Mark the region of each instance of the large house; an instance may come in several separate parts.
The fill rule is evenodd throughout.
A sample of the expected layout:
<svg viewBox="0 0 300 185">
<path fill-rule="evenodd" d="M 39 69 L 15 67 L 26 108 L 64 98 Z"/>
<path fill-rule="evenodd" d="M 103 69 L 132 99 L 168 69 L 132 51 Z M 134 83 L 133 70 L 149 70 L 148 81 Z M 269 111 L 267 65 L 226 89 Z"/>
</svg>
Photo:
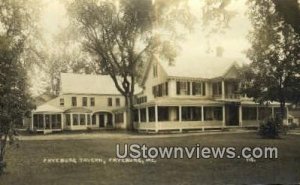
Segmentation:
<svg viewBox="0 0 300 185">
<path fill-rule="evenodd" d="M 224 57 L 206 57 L 188 61 L 178 60 L 173 64 L 156 59 L 151 61 L 148 65 L 141 83 L 142 90 L 136 94 L 135 101 L 134 124 L 134 128 L 138 130 L 151 131 L 158 132 L 164 130 L 177 130 L 179 131 L 197 129 L 215 128 L 236 127 L 257 127 L 262 119 L 271 116 L 275 116 L 279 111 L 279 102 L 270 102 L 266 105 L 262 105 L 255 103 L 252 99 L 237 93 L 240 86 L 238 75 L 239 65 L 237 60 L 222 58 Z M 33 116 L 31 129 L 39 130 L 75 130 L 103 128 L 125 128 L 126 115 L 124 111 L 124 99 L 117 90 L 109 76 L 101 75 L 86 75 L 61 73 L 61 88 L 59 96 L 40 106 L 32 112 Z"/>
<path fill-rule="evenodd" d="M 36 110 L 32 111 L 32 120 L 31 129 L 38 131 L 49 131 L 72 130 L 83 130 L 89 128 L 125 128 L 124 107 L 125 103 L 124 99 L 115 87 L 112 79 L 107 75 L 88 75 L 82 74 L 62 73 L 60 83 L 60 92 L 59 96 L 49 101 L 42 105 L 38 106 Z"/>
</svg>

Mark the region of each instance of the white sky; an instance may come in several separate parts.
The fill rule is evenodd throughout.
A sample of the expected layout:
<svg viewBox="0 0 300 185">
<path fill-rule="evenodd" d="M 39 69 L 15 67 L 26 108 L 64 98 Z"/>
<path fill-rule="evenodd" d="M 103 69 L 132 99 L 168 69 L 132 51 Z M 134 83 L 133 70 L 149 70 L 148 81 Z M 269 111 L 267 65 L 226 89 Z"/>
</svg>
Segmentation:
<svg viewBox="0 0 300 185">
<path fill-rule="evenodd" d="M 200 24 L 196 24 L 194 31 L 190 35 L 186 36 L 186 40 L 180 43 L 181 50 L 180 55 L 184 54 L 185 55 L 193 56 L 197 57 L 199 55 L 207 55 L 206 52 L 209 46 L 208 43 L 210 43 L 210 47 L 213 51 L 217 46 L 221 46 L 225 49 L 224 53 L 224 57 L 235 58 L 241 58 L 246 60 L 245 56 L 242 52 L 248 48 L 249 44 L 246 38 L 246 36 L 250 28 L 250 24 L 245 13 L 246 9 L 245 2 L 247 0 L 232 0 L 232 1 L 228 8 L 237 12 L 237 15 L 231 20 L 230 25 L 231 28 L 227 30 L 225 34 L 223 34 L 208 38 L 206 38 L 202 28 Z M 48 40 L 51 40 L 52 36 L 59 32 L 68 22 L 65 8 L 63 2 L 65 0 L 41 0 L 44 5 L 44 9 L 42 12 L 42 19 L 41 19 L 44 30 L 44 34 Z M 193 13 L 197 15 L 201 15 L 201 0 L 190 0 L 191 5 Z M 210 55 L 215 55 L 214 53 L 210 53 Z"/>
<path fill-rule="evenodd" d="M 246 0 L 233 0 L 228 8 L 231 10 L 235 10 L 237 14 L 230 22 L 230 29 L 227 29 L 225 34 L 216 35 L 215 37 L 206 38 L 203 29 L 199 23 L 195 25 L 194 31 L 190 34 L 186 35 L 186 39 L 179 44 L 181 49 L 179 54 L 181 58 L 186 58 L 183 56 L 194 57 L 204 56 L 208 55 L 211 56 L 215 56 L 214 52 L 216 47 L 220 46 L 224 48 L 224 52 L 223 56 L 230 58 L 241 58 L 242 62 L 248 62 L 243 52 L 249 47 L 249 43 L 246 38 L 246 34 L 247 35 L 250 28 L 250 23 L 245 14 L 246 8 L 247 8 L 245 4 Z M 41 0 L 42 4 L 42 9 L 41 22 L 43 30 L 44 35 L 47 41 L 50 41 L 51 41 L 53 36 L 61 31 L 67 25 L 68 21 L 64 4 L 64 0 Z M 201 2 L 202 0 L 190 0 L 192 11 L 195 15 L 201 15 Z M 37 87 L 32 87 L 35 91 L 34 94 L 39 94 L 41 88 Z M 38 79 L 34 79 L 35 83 L 32 83 L 36 86 L 38 80 L 43 81 L 39 74 Z M 210 53 L 206 52 L 209 46 L 208 43 L 210 43 L 210 48 L 214 51 Z M 47 43 L 51 45 L 51 42 Z"/>
</svg>

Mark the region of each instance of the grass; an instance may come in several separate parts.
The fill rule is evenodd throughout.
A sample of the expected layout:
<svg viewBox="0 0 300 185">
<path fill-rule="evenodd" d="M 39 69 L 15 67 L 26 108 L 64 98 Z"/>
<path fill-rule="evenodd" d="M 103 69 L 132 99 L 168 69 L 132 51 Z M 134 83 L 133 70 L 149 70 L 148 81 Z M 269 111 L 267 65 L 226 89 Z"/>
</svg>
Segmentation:
<svg viewBox="0 0 300 185">
<path fill-rule="evenodd" d="M 174 138 L 165 138 L 115 139 L 71 140 L 49 141 L 20 141 L 20 148 L 10 147 L 7 154 L 7 158 L 8 166 L 5 173 L 0 179 L 0 185 L 67 185 L 126 184 L 178 184 L 182 185 L 187 184 L 261 184 L 274 183 L 291 184 L 300 183 L 300 136 L 292 135 L 288 135 L 281 139 L 271 140 L 261 139 L 254 133 L 244 133 L 242 134 L 233 134 L 189 136 Z M 274 146 L 278 147 L 279 153 L 279 159 L 259 159 L 255 162 L 248 162 L 244 159 L 173 159 L 169 160 L 165 159 L 158 160 L 157 163 L 145 163 L 144 165 L 135 163 L 108 163 L 105 165 L 97 163 L 95 164 L 47 164 L 43 163 L 43 158 L 60 158 L 75 157 L 100 158 L 107 159 L 115 156 L 115 145 L 118 143 L 144 143 L 150 146 L 193 146 L 198 143 L 202 146 L 233 146 L 239 149 L 245 146 Z"/>
</svg>

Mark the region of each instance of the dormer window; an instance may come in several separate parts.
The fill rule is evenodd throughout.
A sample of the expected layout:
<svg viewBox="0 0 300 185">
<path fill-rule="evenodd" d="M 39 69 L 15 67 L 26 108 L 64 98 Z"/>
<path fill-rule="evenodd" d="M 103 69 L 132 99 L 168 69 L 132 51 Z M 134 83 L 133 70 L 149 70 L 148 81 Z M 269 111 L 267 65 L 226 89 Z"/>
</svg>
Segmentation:
<svg viewBox="0 0 300 185">
<path fill-rule="evenodd" d="M 96 98 L 92 97 L 90 99 L 90 106 L 95 106 L 95 99 Z"/>
<path fill-rule="evenodd" d="M 108 106 L 112 106 L 112 98 L 108 98 Z"/>
<path fill-rule="evenodd" d="M 82 106 L 87 106 L 87 97 L 82 97 Z"/>
<path fill-rule="evenodd" d="M 176 89 L 177 93 L 175 94 L 180 95 L 190 95 L 190 82 L 182 81 L 177 81 L 176 85 Z"/>
<path fill-rule="evenodd" d="M 192 82 L 192 94 L 195 95 L 200 95 L 205 96 L 205 83 L 203 82 Z"/>
<path fill-rule="evenodd" d="M 60 106 L 64 106 L 64 98 L 60 98 Z"/>
<path fill-rule="evenodd" d="M 72 97 L 72 106 L 77 106 L 77 98 L 76 97 Z"/>
</svg>

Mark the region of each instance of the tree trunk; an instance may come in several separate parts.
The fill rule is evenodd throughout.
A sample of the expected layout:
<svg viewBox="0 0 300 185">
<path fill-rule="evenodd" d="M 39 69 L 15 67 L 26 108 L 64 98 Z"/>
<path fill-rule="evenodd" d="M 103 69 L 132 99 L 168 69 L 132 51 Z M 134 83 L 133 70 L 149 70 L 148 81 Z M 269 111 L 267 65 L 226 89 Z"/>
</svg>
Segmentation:
<svg viewBox="0 0 300 185">
<path fill-rule="evenodd" d="M 131 95 L 125 97 L 125 107 L 126 111 L 125 109 L 126 115 L 126 129 L 131 131 L 134 130 L 133 119 L 133 112 L 134 108 L 133 103 L 133 96 Z"/>
</svg>

